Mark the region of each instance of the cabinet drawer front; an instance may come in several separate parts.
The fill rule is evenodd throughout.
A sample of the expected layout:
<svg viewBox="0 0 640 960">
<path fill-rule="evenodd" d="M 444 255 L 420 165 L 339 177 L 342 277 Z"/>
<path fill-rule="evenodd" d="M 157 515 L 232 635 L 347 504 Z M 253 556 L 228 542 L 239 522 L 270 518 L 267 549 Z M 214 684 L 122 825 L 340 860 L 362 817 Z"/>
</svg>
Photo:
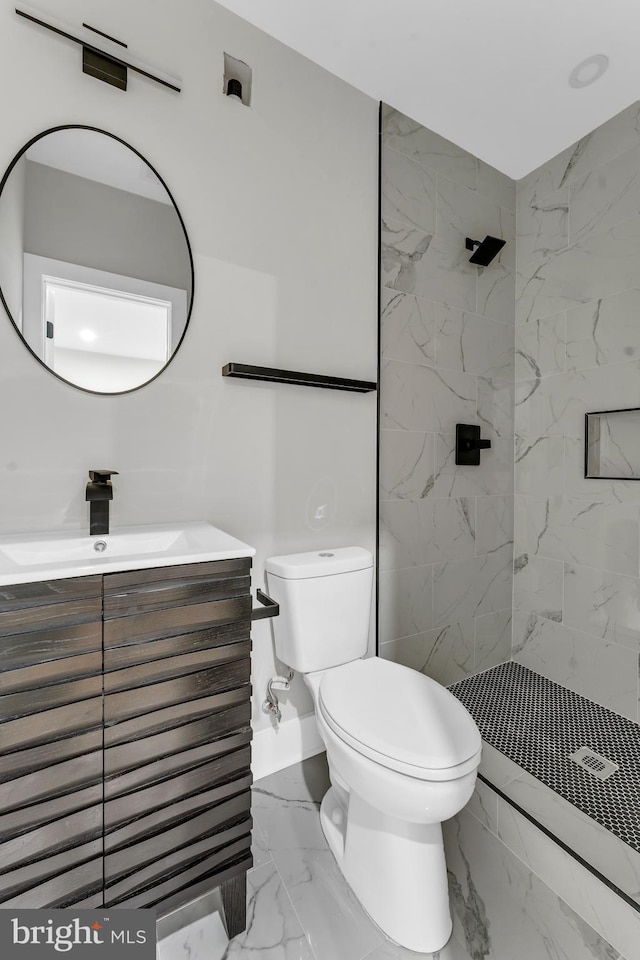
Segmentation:
<svg viewBox="0 0 640 960">
<path fill-rule="evenodd" d="M 88 653 L 102 651 L 102 624 L 98 621 L 84 623 L 46 629 L 4 637 L 0 646 L 0 670 L 10 670 Z"/>
<path fill-rule="evenodd" d="M 53 738 L 63 737 L 67 734 L 84 732 L 93 727 L 101 728 L 102 722 L 102 697 L 89 699 L 53 710 L 48 710 L 15 720 L 8 721 L 0 726 L 0 771 L 5 769 L 5 758 L 1 756 L 4 751 L 17 750 L 30 745 L 36 745 Z M 10 763 L 12 758 L 8 758 L 6 762 Z"/>
<path fill-rule="evenodd" d="M 121 669 L 139 664 L 170 657 L 195 653 L 202 650 L 234 643 L 249 640 L 249 630 L 246 622 L 236 622 L 159 640 L 145 641 L 131 645 L 106 648 L 104 655 L 104 667 L 106 671 Z"/>
<path fill-rule="evenodd" d="M 164 583 L 186 579 L 226 579 L 249 574 L 251 569 L 251 558 L 238 558 L 221 561 L 214 561 L 181 565 L 169 567 L 159 567 L 134 571 L 106 574 L 104 580 L 104 592 L 105 598 L 135 590 L 150 584 L 159 583 Z"/>
<path fill-rule="evenodd" d="M 240 854 L 247 854 L 250 850 L 250 841 L 251 820 L 246 820 L 221 833 L 216 847 L 210 846 L 213 838 L 207 837 L 158 859 L 145 868 L 140 869 L 118 881 L 108 884 L 107 895 L 110 901 L 116 901 L 163 881 L 170 875 L 201 861 L 217 851 L 216 862 L 223 862 Z"/>
<path fill-rule="evenodd" d="M 198 792 L 209 789 L 218 783 L 249 773 L 250 759 L 250 750 L 246 748 L 202 764 L 155 783 L 132 793 L 117 795 L 105 803 L 105 827 L 109 829 L 132 820 Z M 119 785 L 117 781 L 109 784 L 115 790 Z"/>
<path fill-rule="evenodd" d="M 23 717 L 34 714 L 67 704 L 77 704 L 81 701 L 101 696 L 102 692 L 102 679 L 100 675 L 66 683 L 60 683 L 25 692 L 0 696 L 0 721 Z"/>
<path fill-rule="evenodd" d="M 112 798 L 161 780 L 223 754 L 249 744 L 251 737 L 251 731 L 248 727 L 242 733 L 205 743 L 193 748 L 164 756 L 155 749 L 148 748 L 149 752 L 146 758 L 158 756 L 162 758 L 152 762 L 138 762 L 134 759 L 128 764 L 134 768 L 121 775 L 108 778 L 105 782 L 105 797 Z M 113 767 L 113 759 L 106 756 L 105 771 L 108 777 L 111 770 L 106 766 L 109 761 Z"/>
<path fill-rule="evenodd" d="M 102 671 L 102 655 L 99 651 L 94 653 L 34 664 L 30 666 L 0 672 L 0 695 L 27 690 L 33 691 L 29 696 L 34 700 L 39 700 L 39 688 L 47 685 L 81 677 L 96 676 L 100 679 Z"/>
<path fill-rule="evenodd" d="M 157 710 L 144 716 L 137 717 L 106 728 L 104 734 L 106 747 L 141 739 L 181 725 L 198 718 L 206 718 L 210 714 L 228 707 L 241 704 L 247 701 L 249 697 L 246 685 L 219 694 Z"/>
<path fill-rule="evenodd" d="M 249 626 L 251 614 L 251 597 L 248 595 L 237 598 L 197 604 L 148 613 L 139 614 L 106 621 L 104 625 L 104 647 L 132 644 L 147 640 L 162 639 L 194 630 L 205 629 L 217 623 L 225 623 L 245 620 Z"/>
<path fill-rule="evenodd" d="M 228 735 L 236 732 L 242 737 L 251 736 L 250 723 L 250 703 L 245 695 L 245 702 L 216 713 L 209 713 L 201 719 L 194 722 L 181 724 L 163 732 L 117 746 L 106 748 L 105 753 L 105 772 L 108 777 L 129 770 L 130 776 L 135 777 L 142 766 L 160 758 L 160 762 L 170 762 L 171 756 L 199 745 L 209 746 L 218 753 L 233 749 L 231 742 L 226 747 Z M 120 730 L 121 725 L 108 731 L 109 733 Z"/>
<path fill-rule="evenodd" d="M 48 879 L 41 884 L 24 891 L 1 904 L 3 908 L 15 907 L 20 908 L 62 908 L 80 904 L 90 895 L 92 902 L 99 906 L 102 902 L 102 859 L 100 858 L 76 866 L 72 869 Z"/>
<path fill-rule="evenodd" d="M 21 609 L 66 602 L 74 600 L 89 598 L 102 598 L 102 576 L 99 575 L 11 585 L 0 587 L 0 613 Z"/>
<path fill-rule="evenodd" d="M 105 697 L 105 723 L 112 723 L 140 715 L 172 705 L 179 704 L 181 708 L 190 701 L 196 701 L 200 698 L 206 698 L 216 693 L 247 685 L 250 679 L 250 665 L 248 659 L 225 663 L 209 669 L 198 671 L 170 681 L 157 683 L 131 691 L 111 694 Z M 147 722 L 149 718 L 143 716 L 143 722 Z"/>
<path fill-rule="evenodd" d="M 14 810 L 0 815 L 0 842 L 8 840 L 17 834 L 51 822 L 55 819 L 64 817 L 71 813 L 102 802 L 103 792 L 102 783 L 53 798 L 48 798 L 41 802 Z"/>
<path fill-rule="evenodd" d="M 90 599 L 71 601 L 49 605 L 5 611 L 0 613 L 0 636 L 5 636 L 30 632 L 94 621 L 100 622 L 102 618 L 102 600 L 100 596 Z"/>
<path fill-rule="evenodd" d="M 60 763 L 55 763 L 40 770 L 12 779 L 0 784 L 0 810 L 3 814 L 17 808 L 36 803 L 41 800 L 50 799 L 61 793 L 97 783 L 101 783 L 103 772 L 103 757 L 101 751 L 94 751 Z M 0 758 L 0 766 L 4 765 L 5 758 Z"/>
<path fill-rule="evenodd" d="M 56 876 L 69 869 L 71 858 L 76 865 L 102 856 L 102 839 L 100 838 L 77 847 L 72 851 L 65 851 L 50 857 L 0 874 L 0 902 L 16 897 L 20 892 L 38 886 L 48 879 Z"/>
<path fill-rule="evenodd" d="M 166 581 L 132 589 L 127 592 L 105 595 L 104 602 L 105 619 L 109 619 L 141 613 L 161 610 L 172 607 L 239 597 L 250 593 L 250 576 L 237 576 L 233 578 L 212 580 L 208 578 L 189 579 L 185 578 L 178 580 Z"/>
<path fill-rule="evenodd" d="M 245 872 L 252 867 L 251 853 L 242 853 L 242 840 L 237 844 L 241 851 L 234 856 L 230 850 L 219 852 L 192 865 L 161 883 L 154 884 L 142 892 L 119 899 L 110 899 L 108 889 L 105 895 L 105 905 L 114 905 L 131 908 L 155 907 L 159 916 L 212 890 L 229 878 Z"/>
<path fill-rule="evenodd" d="M 68 737 L 33 747 L 23 749 L 8 754 L 1 752 L 5 742 L 5 728 L 0 726 L 0 784 L 19 777 L 33 775 L 38 776 L 36 772 L 53 764 L 57 764 L 68 759 L 79 758 L 90 755 L 92 751 L 101 750 L 102 744 L 102 732 L 101 727 L 76 736 Z M 99 706 L 101 712 L 101 700 Z"/>
<path fill-rule="evenodd" d="M 102 833 L 102 804 L 77 812 L 4 842 L 0 842 L 0 862 L 3 870 L 28 863 L 68 849 L 70 863 L 73 858 L 73 848 L 100 837 Z"/>
<path fill-rule="evenodd" d="M 172 842 L 178 847 L 211 832 L 229 820 L 249 816 L 251 776 L 245 776 L 164 808 L 105 834 L 105 850 L 109 855 L 126 849 L 134 843 L 138 845 L 150 835 L 157 836 L 160 843 Z M 126 861 L 111 859 L 111 865 Z M 171 833 L 171 841 L 163 840 Z"/>
<path fill-rule="evenodd" d="M 192 673 L 210 666 L 249 658 L 251 650 L 250 641 L 246 641 L 159 660 L 153 660 L 106 674 L 104 682 L 106 694 L 138 687 Z"/>
</svg>

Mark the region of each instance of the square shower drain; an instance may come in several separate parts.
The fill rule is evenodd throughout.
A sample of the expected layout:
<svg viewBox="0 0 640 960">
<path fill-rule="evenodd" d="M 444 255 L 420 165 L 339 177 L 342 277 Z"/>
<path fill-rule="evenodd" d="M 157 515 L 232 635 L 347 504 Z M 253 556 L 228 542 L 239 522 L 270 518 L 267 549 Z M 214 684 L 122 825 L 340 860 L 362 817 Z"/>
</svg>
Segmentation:
<svg viewBox="0 0 640 960">
<path fill-rule="evenodd" d="M 613 762 L 603 757 L 586 747 L 582 747 L 574 753 L 570 755 L 570 759 L 591 774 L 601 780 L 606 780 L 618 770 L 619 766 Z"/>
</svg>

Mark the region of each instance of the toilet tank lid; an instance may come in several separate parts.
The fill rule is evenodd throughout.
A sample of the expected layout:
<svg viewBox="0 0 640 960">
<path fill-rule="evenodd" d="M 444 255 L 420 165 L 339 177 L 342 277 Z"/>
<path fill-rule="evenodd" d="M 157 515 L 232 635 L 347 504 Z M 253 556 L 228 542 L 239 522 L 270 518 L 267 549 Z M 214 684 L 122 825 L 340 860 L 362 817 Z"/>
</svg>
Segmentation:
<svg viewBox="0 0 640 960">
<path fill-rule="evenodd" d="M 373 557 L 369 551 L 360 547 L 342 547 L 268 558 L 264 565 L 267 572 L 285 579 L 303 579 L 327 576 L 352 572 L 373 567 Z"/>
</svg>

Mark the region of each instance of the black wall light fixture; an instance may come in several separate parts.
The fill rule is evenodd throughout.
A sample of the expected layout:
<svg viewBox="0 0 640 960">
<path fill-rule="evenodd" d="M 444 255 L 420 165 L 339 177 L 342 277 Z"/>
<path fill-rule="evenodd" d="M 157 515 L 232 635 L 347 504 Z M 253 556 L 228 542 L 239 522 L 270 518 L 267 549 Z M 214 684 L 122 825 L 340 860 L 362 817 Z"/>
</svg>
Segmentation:
<svg viewBox="0 0 640 960">
<path fill-rule="evenodd" d="M 456 424 L 455 465 L 480 465 L 480 450 L 491 448 L 491 441 L 488 439 L 480 439 L 480 425 Z"/>
<path fill-rule="evenodd" d="M 18 16 L 50 31 L 54 34 L 81 46 L 83 50 L 82 68 L 84 73 L 108 83 L 124 91 L 127 89 L 127 72 L 130 70 L 178 93 L 181 89 L 177 84 L 148 70 L 139 62 L 132 59 L 124 60 L 101 49 L 86 40 L 71 33 L 58 23 L 45 20 L 26 10 L 15 8 L 15 12 Z M 123 48 L 127 48 L 127 44 L 83 22 L 82 27 Z"/>
<path fill-rule="evenodd" d="M 505 244 L 505 240 L 488 235 L 482 241 L 474 240 L 467 237 L 465 245 L 467 250 L 475 251 L 468 261 L 483 267 L 489 265 Z"/>
</svg>

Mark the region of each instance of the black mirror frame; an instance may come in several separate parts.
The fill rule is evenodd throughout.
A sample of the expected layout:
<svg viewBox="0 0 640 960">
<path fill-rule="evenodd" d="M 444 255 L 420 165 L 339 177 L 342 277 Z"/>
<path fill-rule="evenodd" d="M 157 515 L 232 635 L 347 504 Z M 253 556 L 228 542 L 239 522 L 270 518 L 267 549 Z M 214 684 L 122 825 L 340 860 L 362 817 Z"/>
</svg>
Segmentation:
<svg viewBox="0 0 640 960">
<path fill-rule="evenodd" d="M 164 372 L 177 354 L 184 340 L 191 319 L 195 290 L 195 279 L 193 255 L 188 235 L 183 218 L 172 194 L 164 180 L 155 168 L 144 155 L 122 138 L 98 127 L 84 124 L 65 124 L 50 128 L 35 136 L 15 155 L 0 181 L 0 198 L 9 177 L 15 166 L 32 145 L 47 135 L 65 130 L 85 130 L 102 134 L 120 143 L 135 154 L 150 169 L 166 191 L 180 222 L 186 243 L 190 267 L 191 293 L 184 330 L 180 339 L 167 363 L 147 381 L 127 390 L 114 392 L 96 391 L 78 385 L 64 378 L 51 369 L 33 350 L 18 328 L 6 301 L 0 284 L 0 300 L 7 316 L 16 334 L 34 359 L 52 376 L 75 389 L 96 396 L 113 397 L 132 393 L 150 384 Z"/>
</svg>

